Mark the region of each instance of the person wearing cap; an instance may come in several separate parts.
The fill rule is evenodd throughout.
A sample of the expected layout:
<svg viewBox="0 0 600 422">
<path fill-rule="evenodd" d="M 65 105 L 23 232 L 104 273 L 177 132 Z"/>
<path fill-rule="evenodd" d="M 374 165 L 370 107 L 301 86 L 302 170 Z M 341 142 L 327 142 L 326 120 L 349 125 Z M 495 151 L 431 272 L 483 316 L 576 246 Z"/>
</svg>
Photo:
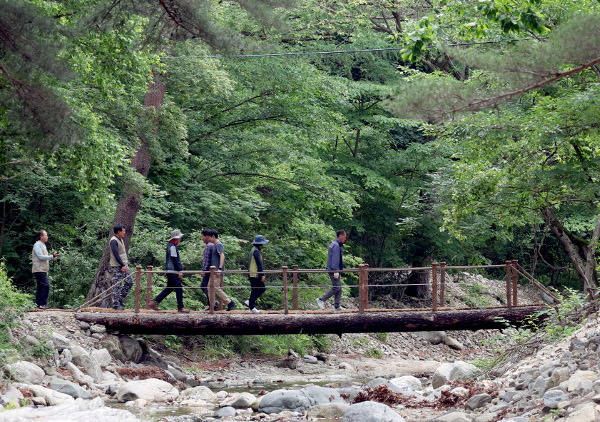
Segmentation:
<svg viewBox="0 0 600 422">
<path fill-rule="evenodd" d="M 180 260 L 178 245 L 180 242 L 183 235 L 179 230 L 172 230 L 170 239 L 168 241 L 166 252 L 166 262 L 165 269 L 167 272 L 167 286 L 154 300 L 149 303 L 149 307 L 155 311 L 159 310 L 158 306 L 163 299 L 173 291 L 175 291 L 177 302 L 178 312 L 183 313 L 189 313 L 190 311 L 183 306 L 183 296 L 182 285 L 183 269 Z"/>
<path fill-rule="evenodd" d="M 256 300 L 265 292 L 265 276 L 263 272 L 262 247 L 269 242 L 263 235 L 257 235 L 252 243 L 252 247 L 249 254 L 249 262 L 248 266 L 249 270 L 249 279 L 251 287 L 251 292 L 249 300 L 246 303 L 249 308 L 251 313 L 257 313 L 261 312 L 255 307 Z"/>
<path fill-rule="evenodd" d="M 216 296 L 220 299 L 221 303 L 227 307 L 226 310 L 230 311 L 236 307 L 235 301 L 229 299 L 227 295 L 222 290 L 220 287 L 220 283 L 223 277 L 225 258 L 224 247 L 218 238 L 219 234 L 216 230 L 209 230 L 209 240 L 213 245 L 211 253 L 211 266 L 215 266 L 216 270 L 215 276 L 212 282 L 212 287 L 214 290 Z M 209 283 L 209 290 L 211 285 Z"/>
<path fill-rule="evenodd" d="M 338 230 L 336 234 L 336 239 L 333 240 L 328 249 L 328 258 L 326 266 L 326 270 L 329 271 L 329 275 L 332 283 L 332 287 L 326 294 L 321 297 L 316 299 L 317 304 L 320 309 L 324 309 L 324 302 L 331 297 L 334 296 L 334 312 L 338 312 L 341 310 L 340 305 L 341 295 L 342 291 L 341 286 L 340 271 L 343 270 L 342 248 L 347 239 L 347 234 L 345 230 Z"/>
</svg>

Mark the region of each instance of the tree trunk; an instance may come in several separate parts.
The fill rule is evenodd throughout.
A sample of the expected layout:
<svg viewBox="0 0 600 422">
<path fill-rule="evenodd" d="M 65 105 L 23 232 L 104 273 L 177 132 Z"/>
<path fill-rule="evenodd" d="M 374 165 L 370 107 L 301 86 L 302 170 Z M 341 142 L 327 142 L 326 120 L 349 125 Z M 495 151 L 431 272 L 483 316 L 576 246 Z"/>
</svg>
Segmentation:
<svg viewBox="0 0 600 422">
<path fill-rule="evenodd" d="M 563 246 L 581 282 L 585 292 L 589 294 L 590 298 L 595 298 L 597 295 L 596 254 L 597 243 L 600 236 L 600 216 L 597 218 L 590 242 L 584 246 L 578 247 L 559 221 L 557 216 L 553 207 L 548 206 L 541 210 L 546 223 L 555 236 L 557 237 Z"/>
<path fill-rule="evenodd" d="M 125 187 L 124 193 L 118 203 L 113 222 L 113 226 L 119 224 L 125 226 L 126 234 L 123 240 L 127 251 L 129 251 L 130 240 L 133 234 L 136 217 L 141 205 L 142 197 L 142 188 L 132 181 L 128 181 Z M 106 291 L 113 284 L 109 271 L 110 249 L 109 242 L 107 241 L 94 281 L 88 293 L 86 302 Z M 148 140 L 141 139 L 140 145 L 131 160 L 130 166 L 145 178 L 148 174 L 151 160 L 149 149 Z M 148 87 L 144 103 L 145 107 L 153 107 L 157 112 L 163 104 L 166 87 L 155 75 L 153 81 Z M 112 307 L 111 294 L 101 299 L 95 306 L 106 307 Z"/>
<path fill-rule="evenodd" d="M 75 313 L 75 318 L 85 322 L 104 325 L 111 329 L 117 329 L 120 333 L 141 334 L 208 335 L 251 335 L 284 334 L 356 333 L 363 332 L 402 332 L 452 330 L 506 329 L 506 320 L 520 326 L 533 313 L 548 309 L 548 305 L 529 305 L 510 308 L 501 307 L 482 309 L 455 309 L 435 311 L 418 309 L 404 310 L 393 310 L 371 309 L 361 313 L 349 311 L 334 313 L 327 311 L 290 311 L 287 315 L 282 311 L 267 311 L 260 314 L 250 314 L 240 311 L 210 313 L 206 312 L 194 312 L 183 315 L 175 311 L 166 311 L 158 312 L 143 310 L 139 313 L 116 311 L 102 311 L 89 308 Z"/>
</svg>

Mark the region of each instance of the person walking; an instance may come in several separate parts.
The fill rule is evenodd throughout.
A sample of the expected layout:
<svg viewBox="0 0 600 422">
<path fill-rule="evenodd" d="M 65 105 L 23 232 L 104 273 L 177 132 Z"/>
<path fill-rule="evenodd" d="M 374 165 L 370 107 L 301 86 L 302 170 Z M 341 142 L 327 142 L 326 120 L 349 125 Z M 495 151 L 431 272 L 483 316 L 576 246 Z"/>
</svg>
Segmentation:
<svg viewBox="0 0 600 422">
<path fill-rule="evenodd" d="M 326 270 L 330 271 L 329 274 L 332 284 L 332 288 L 327 293 L 321 297 L 316 299 L 317 304 L 320 309 L 324 309 L 324 302 L 331 297 L 334 296 L 334 312 L 337 312 L 341 311 L 340 304 L 342 289 L 341 291 L 341 279 L 339 271 L 343 270 L 342 248 L 347 239 L 347 234 L 345 230 L 338 230 L 336 234 L 336 239 L 333 240 L 328 249 L 328 258 L 326 268 Z"/>
<path fill-rule="evenodd" d="M 47 274 L 49 270 L 49 261 L 55 261 L 60 254 L 56 252 L 49 256 L 45 245 L 48 240 L 48 233 L 44 230 L 39 230 L 36 235 L 36 242 L 33 247 L 32 252 L 32 273 L 36 281 L 36 297 L 35 302 L 38 308 L 42 309 L 46 309 L 50 308 L 47 304 L 50 286 Z"/>
<path fill-rule="evenodd" d="M 220 284 L 223 278 L 225 259 L 224 247 L 218 238 L 218 232 L 215 230 L 210 230 L 209 234 L 210 238 L 210 242 L 214 245 L 211 252 L 211 266 L 215 266 L 216 270 L 214 279 L 212 282 L 212 286 L 214 289 L 215 294 L 220 300 L 223 305 L 227 306 L 227 311 L 230 311 L 236 307 L 235 301 L 229 299 L 227 295 L 220 289 Z M 209 288 L 211 285 L 209 282 Z"/>
<path fill-rule="evenodd" d="M 149 307 L 155 311 L 159 310 L 158 306 L 162 300 L 172 292 L 175 291 L 177 302 L 178 312 L 183 313 L 189 313 L 190 311 L 184 307 L 183 302 L 182 280 L 183 274 L 183 269 L 180 260 L 178 246 L 183 235 L 179 230 L 173 230 L 167 244 L 166 253 L 166 262 L 165 269 L 167 272 L 167 286 L 154 300 L 149 303 Z"/>
<path fill-rule="evenodd" d="M 202 281 L 200 287 L 206 296 L 208 305 L 204 308 L 204 312 L 210 310 L 210 301 L 208 291 L 208 286 L 210 279 L 210 271 L 212 252 L 214 245 L 210 242 L 210 238 L 209 234 L 211 230 L 207 229 L 203 229 L 201 233 L 202 233 L 202 240 L 205 244 L 205 247 L 203 255 L 202 275 Z M 215 306 L 216 309 L 216 303 Z"/>
<path fill-rule="evenodd" d="M 249 312 L 254 313 L 258 313 L 260 312 L 255 306 L 256 301 L 265 291 L 265 276 L 263 271 L 262 247 L 269 242 L 265 239 L 263 235 L 257 235 L 252 243 L 253 245 L 249 254 L 249 262 L 248 266 L 249 270 L 249 279 L 251 287 L 251 292 L 249 300 L 245 302 L 249 308 Z"/>
<path fill-rule="evenodd" d="M 113 309 L 120 310 L 124 310 L 124 301 L 133 284 L 133 279 L 128 267 L 128 258 L 123 239 L 126 232 L 125 228 L 121 225 L 115 225 L 113 228 L 113 235 L 109 241 L 110 247 L 110 252 L 109 271 L 112 275 L 112 285 L 114 286 L 112 292 L 112 301 Z"/>
</svg>

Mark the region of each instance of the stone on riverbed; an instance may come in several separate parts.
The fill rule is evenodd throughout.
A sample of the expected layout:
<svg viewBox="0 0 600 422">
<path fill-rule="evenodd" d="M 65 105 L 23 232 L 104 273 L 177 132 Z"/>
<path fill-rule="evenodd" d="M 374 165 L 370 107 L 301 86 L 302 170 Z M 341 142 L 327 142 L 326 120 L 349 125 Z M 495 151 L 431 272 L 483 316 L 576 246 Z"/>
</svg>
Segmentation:
<svg viewBox="0 0 600 422">
<path fill-rule="evenodd" d="M 207 387 L 203 386 L 197 386 L 199 387 L 188 388 L 181 392 L 180 397 L 182 399 L 191 398 L 205 400 L 211 402 L 217 401 L 217 395 Z"/>
<path fill-rule="evenodd" d="M 177 388 L 165 381 L 153 378 L 136 381 L 130 381 L 122 385 L 117 392 L 116 398 L 120 402 L 124 402 L 138 399 L 139 398 L 154 402 L 163 402 L 175 399 L 179 396 L 179 392 Z"/>
<path fill-rule="evenodd" d="M 350 406 L 344 411 L 343 422 L 405 422 L 405 419 L 400 416 L 391 408 L 381 403 L 370 401 L 366 401 L 360 403 L 354 404 Z"/>
<path fill-rule="evenodd" d="M 40 397 L 44 398 L 48 406 L 53 406 L 72 401 L 75 400 L 70 395 L 66 394 L 44 387 L 37 385 L 31 385 L 21 384 L 18 386 L 31 390 L 34 396 Z"/>
<path fill-rule="evenodd" d="M 244 392 L 242 393 L 237 393 L 221 402 L 220 405 L 222 407 L 232 407 L 238 409 L 245 409 L 251 406 L 257 398 L 250 393 Z"/>
<path fill-rule="evenodd" d="M 342 417 L 346 409 L 349 405 L 346 403 L 326 403 L 322 404 L 316 405 L 308 409 L 307 414 L 307 420 L 316 419 L 338 419 Z"/>
<path fill-rule="evenodd" d="M 98 397 L 92 400 L 75 400 L 55 406 L 38 408 L 28 407 L 17 409 L 2 413 L 2 422 L 19 422 L 44 420 L 53 421 L 83 421 L 106 422 L 139 422 L 138 418 L 130 412 L 124 410 L 106 407 L 102 399 Z"/>
<path fill-rule="evenodd" d="M 49 388 L 58 392 L 66 394 L 74 398 L 90 399 L 92 398 L 92 394 L 77 384 L 61 379 L 57 378 L 53 378 L 49 384 Z"/>
<path fill-rule="evenodd" d="M 277 390 L 263 396 L 260 402 L 258 410 L 260 412 L 269 414 L 282 412 L 286 410 L 290 410 L 301 413 L 310 408 L 311 404 L 305 393 L 301 390 Z"/>
<path fill-rule="evenodd" d="M 38 366 L 30 362 L 24 361 L 19 361 L 14 363 L 8 364 L 4 366 L 4 370 L 7 376 L 17 381 L 26 383 L 31 384 L 40 384 L 42 381 L 45 375 L 44 371 Z"/>
</svg>

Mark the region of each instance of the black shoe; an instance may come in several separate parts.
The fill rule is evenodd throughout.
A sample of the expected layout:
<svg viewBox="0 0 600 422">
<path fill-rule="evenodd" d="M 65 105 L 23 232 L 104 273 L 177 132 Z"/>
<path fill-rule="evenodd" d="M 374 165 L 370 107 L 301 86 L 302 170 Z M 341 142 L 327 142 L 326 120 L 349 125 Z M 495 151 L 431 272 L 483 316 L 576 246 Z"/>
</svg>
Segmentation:
<svg viewBox="0 0 600 422">
<path fill-rule="evenodd" d="M 126 309 L 122 306 L 115 306 L 117 307 L 113 307 L 113 309 L 118 310 L 122 310 Z"/>
<path fill-rule="evenodd" d="M 236 303 L 233 301 L 232 301 L 228 304 L 227 309 L 227 311 L 231 311 L 232 310 L 236 307 Z"/>
<path fill-rule="evenodd" d="M 37 308 L 40 309 L 50 309 L 50 306 L 46 304 L 47 305 L 38 305 Z"/>
</svg>

